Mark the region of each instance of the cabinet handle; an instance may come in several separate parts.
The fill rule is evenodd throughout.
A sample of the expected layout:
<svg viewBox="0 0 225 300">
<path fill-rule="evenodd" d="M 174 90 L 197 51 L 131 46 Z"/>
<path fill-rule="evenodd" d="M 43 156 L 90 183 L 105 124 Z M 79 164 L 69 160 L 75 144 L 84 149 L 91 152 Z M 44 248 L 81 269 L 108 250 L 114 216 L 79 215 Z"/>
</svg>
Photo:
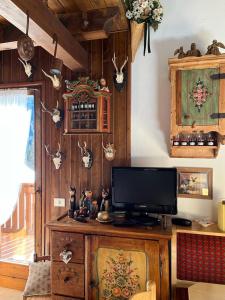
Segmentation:
<svg viewBox="0 0 225 300">
<path fill-rule="evenodd" d="M 91 280 L 90 283 L 90 287 L 91 289 L 94 288 L 98 287 L 98 284 L 93 280 Z"/>
<path fill-rule="evenodd" d="M 64 249 L 60 254 L 60 258 L 65 264 L 69 264 L 68 263 L 72 258 L 72 251 L 71 251 Z"/>
</svg>

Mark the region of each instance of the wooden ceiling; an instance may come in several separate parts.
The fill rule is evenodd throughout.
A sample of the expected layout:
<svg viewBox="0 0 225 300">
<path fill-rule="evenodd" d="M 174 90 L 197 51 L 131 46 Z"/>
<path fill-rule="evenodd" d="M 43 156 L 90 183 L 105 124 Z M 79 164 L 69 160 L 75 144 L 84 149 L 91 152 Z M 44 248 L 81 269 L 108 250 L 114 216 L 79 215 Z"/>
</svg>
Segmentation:
<svg viewBox="0 0 225 300">
<path fill-rule="evenodd" d="M 117 31 L 123 31 L 128 29 L 128 24 L 127 20 L 125 16 L 125 8 L 123 2 L 123 0 L 36 0 L 45 2 L 49 9 L 55 14 L 61 16 L 64 14 L 83 13 L 92 12 L 90 11 L 97 10 L 103 10 L 104 12 L 104 9 L 114 7 L 118 7 L 119 11 L 119 16 L 116 23 L 112 28 L 112 32 Z M 7 26 L 9 23 L 6 19 L 1 16 L 0 17 L 0 22 L 3 26 Z"/>
<path fill-rule="evenodd" d="M 123 31 L 128 30 L 128 23 L 125 13 L 124 0 L 31 0 L 27 1 L 21 0 L 0 0 L 0 51 L 8 49 L 16 48 L 18 38 L 21 34 L 26 32 L 26 14 L 29 13 L 30 18 L 28 34 L 33 40 L 36 45 L 40 45 L 53 55 L 54 47 L 52 43 L 53 34 L 58 37 L 58 46 L 57 57 L 62 59 L 67 66 L 74 70 L 78 68 L 86 68 L 87 52 L 80 46 L 79 41 L 81 41 L 107 38 L 111 32 Z"/>
</svg>

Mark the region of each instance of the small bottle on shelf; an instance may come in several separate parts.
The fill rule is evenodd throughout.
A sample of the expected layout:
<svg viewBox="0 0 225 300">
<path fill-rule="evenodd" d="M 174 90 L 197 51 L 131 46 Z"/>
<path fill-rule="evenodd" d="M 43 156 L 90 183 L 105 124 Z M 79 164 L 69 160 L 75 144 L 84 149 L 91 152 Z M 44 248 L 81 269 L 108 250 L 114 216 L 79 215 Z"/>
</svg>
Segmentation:
<svg viewBox="0 0 225 300">
<path fill-rule="evenodd" d="M 186 134 L 182 134 L 181 137 L 181 145 L 183 146 L 187 146 L 188 144 L 188 139 Z"/>
<path fill-rule="evenodd" d="M 180 136 L 178 133 L 175 137 L 174 135 L 173 141 L 173 145 L 175 146 L 179 146 L 180 144 Z"/>
<path fill-rule="evenodd" d="M 196 146 L 197 142 L 196 137 L 196 133 L 192 132 L 194 133 L 190 134 L 190 138 L 189 143 L 190 146 Z"/>
<path fill-rule="evenodd" d="M 80 106 L 80 110 L 83 110 L 84 109 L 84 105 L 81 101 Z"/>
<path fill-rule="evenodd" d="M 201 130 L 197 135 L 197 145 L 200 146 L 204 146 L 205 145 L 205 141 L 204 134 Z"/>
<path fill-rule="evenodd" d="M 208 132 L 210 133 L 207 133 L 206 137 L 207 145 L 210 146 L 215 146 L 216 145 L 216 141 L 215 134 L 211 133 L 213 132 Z"/>
</svg>

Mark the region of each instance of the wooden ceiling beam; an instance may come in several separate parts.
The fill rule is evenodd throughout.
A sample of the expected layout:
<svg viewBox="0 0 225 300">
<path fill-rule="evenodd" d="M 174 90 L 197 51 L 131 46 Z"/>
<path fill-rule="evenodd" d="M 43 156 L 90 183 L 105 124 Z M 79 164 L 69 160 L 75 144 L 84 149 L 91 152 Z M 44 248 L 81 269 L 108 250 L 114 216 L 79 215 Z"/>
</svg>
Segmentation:
<svg viewBox="0 0 225 300">
<path fill-rule="evenodd" d="M 20 35 L 21 37 L 22 33 L 22 32 L 12 25 L 10 23 L 9 25 L 5 25 L 0 27 L 0 51 L 8 50 L 17 48 L 17 41 Z"/>
<path fill-rule="evenodd" d="M 95 10 L 84 12 L 86 13 L 79 12 L 62 14 L 58 15 L 61 21 L 68 30 L 75 36 L 77 40 L 92 40 L 108 38 L 109 33 L 113 30 L 114 24 L 118 21 L 120 17 L 120 12 L 117 6 L 113 7 Z"/>
<path fill-rule="evenodd" d="M 71 34 L 56 17 L 46 6 L 43 1 L 31 0 L 27 1 L 21 0 L 0 0 L 0 14 L 12 24 L 20 30 L 25 33 L 26 29 L 26 13 L 29 12 L 30 19 L 29 26 L 29 36 L 40 46 L 53 55 L 55 46 L 53 43 L 53 35 L 56 34 L 58 39 L 57 57 L 63 60 L 65 65 L 72 70 L 87 69 L 88 61 L 88 56 L 86 51 L 82 47 L 79 42 L 75 40 Z"/>
</svg>

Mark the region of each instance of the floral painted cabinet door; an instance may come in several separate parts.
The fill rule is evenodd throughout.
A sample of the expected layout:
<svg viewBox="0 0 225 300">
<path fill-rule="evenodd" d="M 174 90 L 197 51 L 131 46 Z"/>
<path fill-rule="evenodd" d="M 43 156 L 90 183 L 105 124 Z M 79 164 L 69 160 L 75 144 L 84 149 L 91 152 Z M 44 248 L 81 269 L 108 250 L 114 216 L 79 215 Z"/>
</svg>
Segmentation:
<svg viewBox="0 0 225 300">
<path fill-rule="evenodd" d="M 199 69 L 181 70 L 177 71 L 177 89 L 178 93 L 177 97 L 178 103 L 178 117 L 177 121 L 178 125 L 186 126 L 199 125 L 218 125 L 218 119 L 212 119 L 211 116 L 213 113 L 217 113 L 219 110 L 220 80 L 214 80 L 210 77 L 221 72 L 220 71 L 219 68 L 207 68 L 205 69 Z"/>
<path fill-rule="evenodd" d="M 159 242 L 155 241 L 135 240 L 126 238 L 108 237 L 98 236 L 100 237 L 87 237 L 89 246 L 89 250 L 90 272 L 87 272 L 89 278 L 86 277 L 88 300 L 127 300 L 134 294 L 146 290 L 146 282 L 153 279 L 156 283 L 157 289 L 157 300 L 160 300 L 160 270 L 159 247 Z"/>
</svg>

